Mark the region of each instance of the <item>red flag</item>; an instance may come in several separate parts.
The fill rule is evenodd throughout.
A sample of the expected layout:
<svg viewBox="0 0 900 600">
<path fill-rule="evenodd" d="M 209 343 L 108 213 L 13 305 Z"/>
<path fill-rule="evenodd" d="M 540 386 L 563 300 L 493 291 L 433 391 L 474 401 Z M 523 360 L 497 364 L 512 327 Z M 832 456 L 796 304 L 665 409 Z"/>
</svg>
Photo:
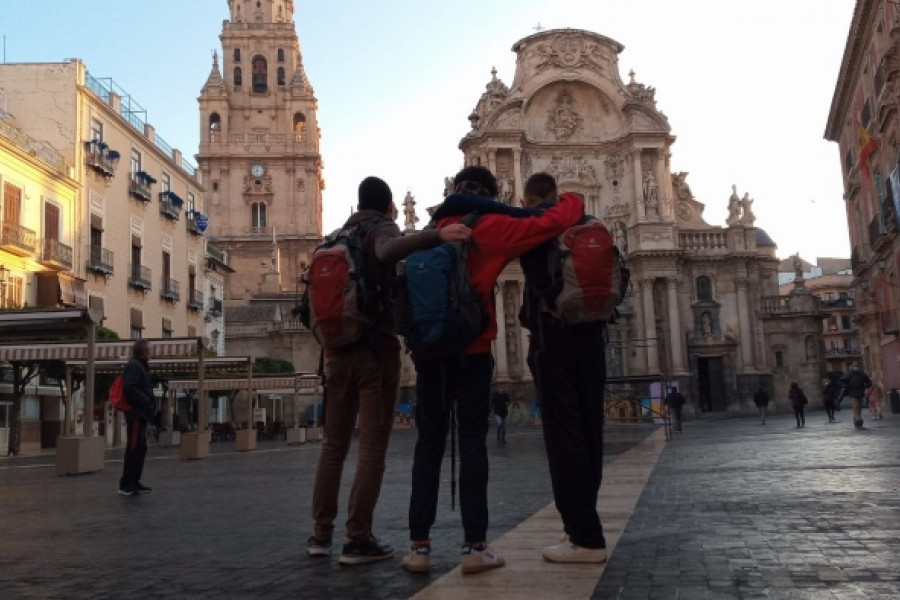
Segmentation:
<svg viewBox="0 0 900 600">
<path fill-rule="evenodd" d="M 859 148 L 859 164 L 860 168 L 864 173 L 868 173 L 868 160 L 870 156 L 878 147 L 877 142 L 860 122 L 858 124 Z"/>
</svg>

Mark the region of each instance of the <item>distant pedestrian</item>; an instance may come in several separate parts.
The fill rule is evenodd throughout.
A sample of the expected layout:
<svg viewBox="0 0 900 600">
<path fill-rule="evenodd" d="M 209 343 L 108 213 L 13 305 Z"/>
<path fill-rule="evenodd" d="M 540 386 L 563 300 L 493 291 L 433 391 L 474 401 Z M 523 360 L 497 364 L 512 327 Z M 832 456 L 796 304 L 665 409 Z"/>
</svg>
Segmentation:
<svg viewBox="0 0 900 600">
<path fill-rule="evenodd" d="M 754 400 L 761 418 L 761 424 L 764 425 L 766 421 L 767 408 L 769 403 L 769 395 L 763 386 L 760 386 L 754 396 Z"/>
<path fill-rule="evenodd" d="M 508 407 L 510 403 L 509 397 L 504 386 L 499 386 L 495 392 L 492 399 L 492 407 L 497 427 L 497 443 L 502 446 L 506 444 L 505 438 L 508 413 Z"/>
<path fill-rule="evenodd" d="M 854 421 L 855 428 L 859 429 L 863 427 L 862 408 L 862 400 L 865 394 L 865 390 L 872 385 L 871 378 L 854 363 L 848 372 L 841 377 L 840 382 L 842 386 L 846 389 L 847 394 L 851 399 L 853 407 Z"/>
<path fill-rule="evenodd" d="M 668 409 L 669 414 L 672 421 L 673 431 L 678 433 L 682 433 L 682 409 L 686 401 L 685 397 L 679 392 L 676 386 L 673 386 L 665 398 L 664 402 Z"/>
<path fill-rule="evenodd" d="M 840 386 L 836 380 L 831 378 L 825 378 L 822 380 L 823 388 L 822 394 L 824 407 L 830 423 L 836 422 L 835 413 L 836 408 L 841 392 Z"/>
<path fill-rule="evenodd" d="M 870 415 L 875 419 L 883 419 L 882 408 L 883 390 L 881 384 L 875 379 L 867 391 L 868 405 Z"/>
<path fill-rule="evenodd" d="M 809 402 L 803 391 L 795 381 L 790 383 L 789 397 L 795 416 L 797 424 L 796 427 L 799 428 L 805 427 L 805 420 L 804 407 Z"/>
<path fill-rule="evenodd" d="M 133 356 L 126 365 L 123 378 L 123 391 L 125 399 L 131 408 L 125 412 L 127 431 L 127 442 L 124 459 L 123 472 L 119 482 L 119 494 L 129 497 L 138 493 L 149 493 L 151 488 L 143 484 L 141 480 L 147 449 L 147 433 L 148 423 L 154 420 L 157 409 L 149 367 L 150 350 L 147 340 L 139 339 L 134 344 L 132 350 Z"/>
</svg>

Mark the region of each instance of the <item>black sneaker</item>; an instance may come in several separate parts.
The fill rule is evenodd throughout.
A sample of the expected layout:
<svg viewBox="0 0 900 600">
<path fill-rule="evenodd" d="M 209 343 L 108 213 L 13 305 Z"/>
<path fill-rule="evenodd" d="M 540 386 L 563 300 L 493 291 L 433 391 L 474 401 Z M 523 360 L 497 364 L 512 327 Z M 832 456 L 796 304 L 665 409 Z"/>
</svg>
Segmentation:
<svg viewBox="0 0 900 600">
<path fill-rule="evenodd" d="M 132 496 L 136 494 L 137 493 L 135 489 L 130 487 L 126 487 L 122 488 L 121 487 L 117 490 L 119 495 L 128 496 Z"/>
<path fill-rule="evenodd" d="M 142 483 L 138 482 L 134 488 L 137 493 L 150 493 L 153 489 L 149 487 L 142 484 Z"/>
<path fill-rule="evenodd" d="M 325 557 L 330 556 L 331 550 L 331 540 L 329 539 L 325 540 L 316 538 L 315 536 L 310 536 L 307 541 L 307 557 Z"/>
<path fill-rule="evenodd" d="M 368 563 L 386 559 L 393 557 L 395 551 L 390 545 L 382 544 L 374 536 L 370 535 L 367 541 L 359 542 L 350 542 L 343 545 L 342 553 L 339 559 L 339 563 L 343 565 L 351 565 Z"/>
</svg>

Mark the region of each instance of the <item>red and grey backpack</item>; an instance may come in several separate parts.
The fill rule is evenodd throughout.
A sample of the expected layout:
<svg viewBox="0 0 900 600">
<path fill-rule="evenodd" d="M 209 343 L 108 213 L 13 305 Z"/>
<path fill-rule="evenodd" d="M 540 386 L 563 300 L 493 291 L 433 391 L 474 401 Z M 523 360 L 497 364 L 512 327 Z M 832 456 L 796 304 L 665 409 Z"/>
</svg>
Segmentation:
<svg viewBox="0 0 900 600">
<path fill-rule="evenodd" d="M 629 272 L 606 226 L 600 220 L 586 214 L 574 225 L 561 234 L 551 246 L 548 256 L 548 268 L 550 276 L 550 288 L 541 295 L 545 310 L 564 323 L 575 324 L 594 322 L 607 322 L 613 319 L 616 307 L 621 301 L 627 290 Z"/>
<path fill-rule="evenodd" d="M 372 219 L 332 232 L 313 253 L 306 279 L 307 289 L 300 304 L 308 304 L 309 314 L 308 325 L 317 340 L 325 349 L 334 349 L 348 346 L 358 341 L 369 332 L 378 310 L 378 290 L 373 288 L 366 279 L 367 252 L 364 247 L 365 237 L 379 219 Z"/>
</svg>

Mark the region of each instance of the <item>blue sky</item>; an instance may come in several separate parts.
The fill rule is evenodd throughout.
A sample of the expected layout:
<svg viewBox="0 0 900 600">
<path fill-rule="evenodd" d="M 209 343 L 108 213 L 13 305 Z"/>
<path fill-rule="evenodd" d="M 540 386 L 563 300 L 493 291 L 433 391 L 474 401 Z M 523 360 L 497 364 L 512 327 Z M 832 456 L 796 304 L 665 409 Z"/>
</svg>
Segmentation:
<svg viewBox="0 0 900 600">
<path fill-rule="evenodd" d="M 690 171 L 688 181 L 697 199 L 707 205 L 703 217 L 712 225 L 724 224 L 732 183 L 755 199 L 756 225 L 767 230 L 777 244 L 780 258 L 798 251 L 809 261 L 818 256 L 850 256 L 837 145 L 822 140 L 855 0 L 638 0 L 543 0 L 353 0 L 295 1 L 295 20 L 306 70 L 318 98 L 326 187 L 324 198 L 326 231 L 340 225 L 355 204 L 357 182 L 371 173 L 387 179 L 399 201 L 411 190 L 421 210 L 439 201 L 444 179 L 463 164 L 458 142 L 470 127 L 466 119 L 489 81 L 492 66 L 507 85 L 513 80 L 515 61 L 512 44 L 533 32 L 533 27 L 589 29 L 624 44 L 619 66 L 623 81 L 632 68 L 638 81 L 656 88 L 657 107 L 666 114 L 677 140 L 672 148 L 672 171 Z M 111 77 L 148 110 L 148 120 L 168 143 L 192 157 L 198 148 L 199 120 L 196 98 L 210 71 L 212 50 L 218 49 L 222 21 L 228 17 L 227 0 L 81 0 L 0 0 L 6 62 L 47 62 L 80 57 L 94 76 Z"/>
</svg>

